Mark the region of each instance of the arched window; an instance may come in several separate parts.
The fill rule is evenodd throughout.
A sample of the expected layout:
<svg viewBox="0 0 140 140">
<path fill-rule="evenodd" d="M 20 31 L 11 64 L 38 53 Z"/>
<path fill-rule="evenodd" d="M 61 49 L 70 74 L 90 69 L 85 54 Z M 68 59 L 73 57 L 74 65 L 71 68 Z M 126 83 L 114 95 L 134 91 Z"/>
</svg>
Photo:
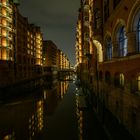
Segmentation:
<svg viewBox="0 0 140 140">
<path fill-rule="evenodd" d="M 118 42 L 119 48 L 118 49 L 120 58 L 121 57 L 128 55 L 127 54 L 127 39 L 125 30 L 124 26 L 121 26 L 118 31 Z"/>
<path fill-rule="evenodd" d="M 137 51 L 140 52 L 140 18 L 139 18 L 137 26 L 137 40 L 138 44 Z"/>
<path fill-rule="evenodd" d="M 119 82 L 120 84 L 119 79 L 119 73 L 115 73 L 114 78 L 114 83 L 115 87 L 119 87 Z"/>
<path fill-rule="evenodd" d="M 137 90 L 140 91 L 140 75 L 138 75 L 137 80 Z"/>
<path fill-rule="evenodd" d="M 135 48 L 136 52 L 140 53 L 140 9 L 139 9 L 135 16 L 133 24 L 133 29 L 136 33 L 136 43 Z"/>
<path fill-rule="evenodd" d="M 124 86 L 124 84 L 125 78 L 123 73 L 116 73 L 114 79 L 114 83 L 116 87 L 119 87 L 123 88 Z"/>
<path fill-rule="evenodd" d="M 105 44 L 106 43 L 105 45 L 106 47 L 106 60 L 111 60 L 112 58 L 112 44 L 111 37 L 107 37 L 106 40 Z"/>
<path fill-rule="evenodd" d="M 119 85 L 122 87 L 124 87 L 124 75 L 121 73 L 119 76 L 119 82 L 120 80 Z"/>
</svg>

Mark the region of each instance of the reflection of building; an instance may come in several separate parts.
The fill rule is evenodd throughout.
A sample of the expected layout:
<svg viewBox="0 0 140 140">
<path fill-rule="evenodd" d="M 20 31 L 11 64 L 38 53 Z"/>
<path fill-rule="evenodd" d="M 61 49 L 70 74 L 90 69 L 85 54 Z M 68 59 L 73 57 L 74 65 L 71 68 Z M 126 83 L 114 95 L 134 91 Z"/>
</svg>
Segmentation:
<svg viewBox="0 0 140 140">
<path fill-rule="evenodd" d="M 29 119 L 29 136 L 31 140 L 32 138 L 33 137 L 37 135 L 42 131 L 44 123 L 43 113 L 44 115 L 43 111 L 44 112 L 43 108 L 44 109 L 43 101 L 42 100 L 38 100 L 40 101 L 37 101 L 36 106 L 36 112 L 33 114 L 32 115 Z"/>
<path fill-rule="evenodd" d="M 140 62 L 139 64 L 140 58 L 140 1 L 135 0 L 131 1 L 115 0 L 97 0 L 87 0 L 89 6 L 90 4 L 91 14 L 89 11 L 89 16 L 93 18 L 91 22 L 93 27 L 91 33 L 89 29 L 89 31 L 92 35 L 91 41 L 92 41 L 93 54 L 89 60 L 89 71 L 92 72 L 91 78 L 92 78 L 90 86 L 95 93 L 94 102 L 98 107 L 97 111 L 98 111 L 102 114 L 101 118 L 103 119 L 107 118 L 105 111 L 104 113 L 105 106 L 109 111 L 111 115 L 115 116 L 117 121 L 125 127 L 136 139 L 140 139 L 140 119 L 139 121 L 140 116 L 139 109 L 140 103 L 139 99 L 140 91 Z M 100 104 L 96 104 L 95 96 L 99 100 Z M 84 42 L 83 45 L 83 52 L 84 50 Z M 80 61 L 80 54 L 78 58 Z M 84 14 L 83 19 L 84 21 Z"/>
<path fill-rule="evenodd" d="M 78 120 L 78 129 L 79 133 L 78 131 L 79 136 L 79 140 L 83 140 L 83 133 L 84 129 L 83 124 L 83 111 L 79 109 L 78 104 L 78 98 L 76 98 L 76 113 Z"/>
<path fill-rule="evenodd" d="M 59 81 L 58 84 L 58 89 L 57 87 L 58 91 L 58 96 L 61 100 L 62 99 L 67 91 L 69 83 L 67 82 L 69 81 L 62 81 L 64 82 Z"/>
<path fill-rule="evenodd" d="M 19 101 L 18 105 L 15 100 L 15 102 L 11 102 L 6 105 L 2 107 L 1 105 L 0 110 L 0 133 L 0 139 L 3 140 L 13 140 L 11 139 L 26 140 L 31 139 L 34 137 L 38 136 L 38 134 L 42 132 L 44 125 L 44 104 L 43 100 L 38 99 L 36 102 L 36 99 L 33 99 L 33 95 L 31 98 L 27 98 L 26 100 Z"/>
<path fill-rule="evenodd" d="M 48 116 L 52 115 L 54 112 L 58 104 L 59 98 L 58 100 L 57 93 L 57 84 L 50 86 L 53 88 L 46 87 L 44 90 L 44 107 L 47 108 L 44 113 Z"/>
</svg>

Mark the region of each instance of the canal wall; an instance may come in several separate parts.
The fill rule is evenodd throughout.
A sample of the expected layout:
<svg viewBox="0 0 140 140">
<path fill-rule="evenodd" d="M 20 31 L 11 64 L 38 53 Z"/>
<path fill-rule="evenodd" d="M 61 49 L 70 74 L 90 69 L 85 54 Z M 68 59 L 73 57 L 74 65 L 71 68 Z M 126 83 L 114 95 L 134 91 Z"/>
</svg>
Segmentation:
<svg viewBox="0 0 140 140">
<path fill-rule="evenodd" d="M 88 94 L 89 99 L 89 104 L 95 112 L 97 116 L 98 119 L 103 126 L 104 129 L 107 134 L 109 139 L 112 140 L 124 139 L 131 140 L 139 140 L 139 135 L 138 131 L 139 129 L 138 118 L 135 118 L 134 120 L 135 114 L 131 115 L 132 112 L 130 107 L 128 106 L 132 103 L 131 101 L 128 105 L 128 95 L 124 95 L 123 99 L 122 96 L 122 92 L 120 92 L 121 95 L 110 93 L 109 90 L 111 91 L 111 88 L 108 88 L 108 91 L 105 92 L 103 89 L 99 89 L 99 91 L 98 92 L 97 87 L 90 86 L 84 82 L 83 87 L 87 89 L 86 93 Z M 134 128 L 134 124 L 136 126 L 133 130 L 132 125 Z M 135 102 L 136 105 L 139 102 Z M 133 109 L 133 113 L 135 110 L 136 109 Z M 133 125 L 132 122 L 132 118 L 133 120 Z M 130 128 L 131 125 L 131 130 Z M 130 119 L 131 117 L 131 121 Z M 137 121 L 137 125 L 136 123 Z"/>
</svg>

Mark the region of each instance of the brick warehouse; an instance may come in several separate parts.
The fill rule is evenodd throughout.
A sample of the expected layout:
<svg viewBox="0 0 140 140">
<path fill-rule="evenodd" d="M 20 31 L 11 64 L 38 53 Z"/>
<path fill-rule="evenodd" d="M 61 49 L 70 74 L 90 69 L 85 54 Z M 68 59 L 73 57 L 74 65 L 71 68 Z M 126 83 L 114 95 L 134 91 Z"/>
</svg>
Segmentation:
<svg viewBox="0 0 140 140">
<path fill-rule="evenodd" d="M 84 61 L 81 63 L 78 62 L 77 65 L 81 65 L 84 63 L 88 63 L 88 68 L 89 74 L 87 75 L 88 79 L 87 83 L 92 90 L 94 94 L 92 96 L 98 98 L 100 102 L 96 102 L 95 98 L 93 100 L 95 101 L 94 104 L 96 106 L 96 110 L 100 117 L 102 121 L 107 121 L 107 116 L 104 110 L 104 106 L 114 116 L 120 125 L 124 126 L 134 137 L 136 140 L 140 139 L 140 91 L 140 0 L 102 0 L 87 0 L 83 2 L 83 8 L 88 2 L 89 8 L 89 18 L 92 14 L 92 23 L 91 20 L 89 26 L 92 26 L 92 40 L 90 37 L 89 41 L 93 43 L 92 51 L 90 51 L 90 59 L 86 62 Z M 78 54 L 82 53 L 84 58 L 84 44 L 82 50 L 78 50 Z M 77 41 L 76 47 L 81 45 Z M 80 30 L 84 35 L 84 30 Z M 112 121 L 108 119 L 109 123 Z M 84 17 L 83 20 L 84 23 Z"/>
</svg>

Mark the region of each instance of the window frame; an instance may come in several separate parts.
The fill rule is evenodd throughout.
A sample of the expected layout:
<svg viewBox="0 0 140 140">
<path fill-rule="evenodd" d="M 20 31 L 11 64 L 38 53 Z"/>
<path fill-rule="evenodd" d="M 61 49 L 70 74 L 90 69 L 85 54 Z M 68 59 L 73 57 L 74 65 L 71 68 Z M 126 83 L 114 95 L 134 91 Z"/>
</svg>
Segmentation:
<svg viewBox="0 0 140 140">
<path fill-rule="evenodd" d="M 127 38 L 125 28 L 124 26 L 121 26 L 118 31 L 118 43 L 119 47 L 118 48 L 118 52 L 120 57 L 123 57 L 127 55 Z"/>
<path fill-rule="evenodd" d="M 138 75 L 137 78 L 137 91 L 140 91 L 140 75 Z"/>
<path fill-rule="evenodd" d="M 110 35 L 108 38 L 107 36 L 106 43 L 106 60 L 111 60 L 112 58 L 112 52 L 113 54 L 112 50 L 113 51 L 112 41 Z"/>
</svg>

